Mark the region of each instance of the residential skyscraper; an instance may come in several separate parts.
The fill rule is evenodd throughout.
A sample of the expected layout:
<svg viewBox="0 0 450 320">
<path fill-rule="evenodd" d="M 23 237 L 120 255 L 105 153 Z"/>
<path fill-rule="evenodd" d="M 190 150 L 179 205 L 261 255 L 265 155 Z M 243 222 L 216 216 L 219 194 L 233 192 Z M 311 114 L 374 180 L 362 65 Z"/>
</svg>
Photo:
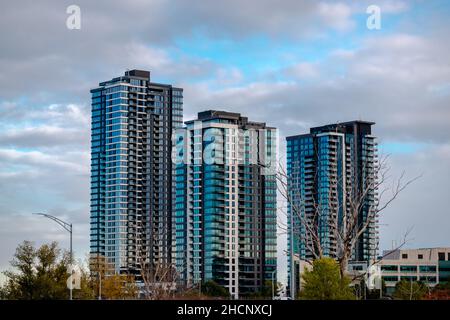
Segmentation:
<svg viewBox="0 0 450 320">
<path fill-rule="evenodd" d="M 378 230 L 377 219 L 371 211 L 378 195 L 374 185 L 369 183 L 370 179 L 376 179 L 377 153 L 377 144 L 376 139 L 371 132 L 373 122 L 357 121 L 353 121 L 311 128 L 310 133 L 287 137 L 287 165 L 288 191 L 290 198 L 288 205 L 288 219 L 289 231 L 288 235 L 289 271 L 290 286 L 298 283 L 298 279 L 292 283 L 291 271 L 294 266 L 291 259 L 313 260 L 312 249 L 314 245 L 311 229 L 317 236 L 324 255 L 335 258 L 339 256 L 340 245 L 335 230 L 342 227 L 346 223 L 355 194 L 363 194 L 363 189 L 367 193 L 361 202 L 360 209 L 357 215 L 357 225 L 361 225 L 367 221 L 369 226 L 356 243 L 351 260 L 356 261 L 370 261 L 377 256 L 378 238 Z"/>
<path fill-rule="evenodd" d="M 133 70 L 125 72 L 125 75 L 100 83 L 98 87 L 91 90 L 92 100 L 91 199 L 91 235 L 90 244 L 91 262 L 99 264 L 102 259 L 106 260 L 108 273 L 120 273 L 124 272 L 139 274 L 140 264 L 144 259 L 148 262 L 166 264 L 171 263 L 172 196 L 174 191 L 174 178 L 171 157 L 171 138 L 173 130 L 182 126 L 183 100 L 183 90 L 169 85 L 150 82 L 150 71 Z"/>
<path fill-rule="evenodd" d="M 264 123 L 252 122 L 238 113 L 211 111 L 198 112 L 198 119 L 186 122 L 185 130 L 180 130 L 174 138 L 177 142 L 173 158 L 177 160 L 176 173 L 175 246 L 173 258 L 180 276 L 180 282 L 189 286 L 212 280 L 228 289 L 231 296 L 235 298 L 261 290 L 267 281 L 276 281 L 276 206 L 276 178 L 275 174 L 276 156 L 276 129 L 269 127 Z"/>
</svg>

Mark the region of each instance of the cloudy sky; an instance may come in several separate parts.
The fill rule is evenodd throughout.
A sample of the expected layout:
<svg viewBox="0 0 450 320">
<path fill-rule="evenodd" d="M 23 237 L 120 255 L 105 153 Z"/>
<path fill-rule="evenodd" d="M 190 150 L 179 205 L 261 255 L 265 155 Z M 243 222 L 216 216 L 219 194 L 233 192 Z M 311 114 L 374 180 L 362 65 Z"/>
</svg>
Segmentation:
<svg viewBox="0 0 450 320">
<path fill-rule="evenodd" d="M 391 155 L 392 177 L 397 177 L 404 169 L 410 178 L 422 174 L 384 213 L 381 219 L 381 249 L 387 249 L 412 226 L 408 247 L 450 246 L 450 180 L 450 4 L 446 0 L 408 1 L 390 0 L 350 1 L 284 0 L 170 1 L 166 0 L 92 1 L 71 0 L 67 1 L 3 1 L 0 15 L 0 269 L 6 269 L 18 243 L 25 239 L 37 242 L 57 240 L 67 247 L 67 235 L 55 224 L 42 218 L 30 216 L 32 212 L 41 211 L 57 215 L 74 223 L 74 247 L 79 258 L 84 258 L 88 250 L 89 227 L 90 89 L 100 82 L 122 74 L 125 69 L 151 69 L 153 81 L 173 84 L 185 88 L 185 120 L 191 119 L 198 111 L 214 108 L 240 112 L 279 128 L 282 143 L 286 135 L 305 133 L 312 126 L 341 121 L 360 119 L 377 122 L 373 132 L 378 136 L 382 152 Z M 381 30 L 368 30 L 366 9 L 371 3 L 381 7 Z M 66 7 L 76 3 L 81 9 L 81 30 L 68 30 Z M 280 258 L 285 242 L 282 238 L 280 242 Z"/>
</svg>

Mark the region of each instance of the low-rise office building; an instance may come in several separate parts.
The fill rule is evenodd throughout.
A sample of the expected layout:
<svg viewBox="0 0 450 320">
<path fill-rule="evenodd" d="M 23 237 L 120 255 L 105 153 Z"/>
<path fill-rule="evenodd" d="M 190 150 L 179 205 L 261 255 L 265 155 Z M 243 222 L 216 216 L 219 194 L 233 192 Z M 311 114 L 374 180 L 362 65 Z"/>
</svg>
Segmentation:
<svg viewBox="0 0 450 320">
<path fill-rule="evenodd" d="M 431 248 L 386 250 L 381 257 L 369 264 L 367 261 L 350 261 L 348 267 L 348 276 L 352 279 L 354 284 L 361 280 L 365 280 L 369 289 L 377 289 L 381 286 L 380 275 L 386 288 L 386 294 L 390 295 L 395 291 L 395 287 L 398 282 L 402 280 L 415 281 L 420 281 L 432 288 L 438 284 L 450 281 L 450 247 L 446 248 Z M 295 275 L 295 286 L 301 290 L 303 283 L 301 276 L 306 270 L 310 270 L 313 267 L 311 261 L 303 260 L 299 259 L 298 255 L 294 255 L 294 259 Z"/>
<path fill-rule="evenodd" d="M 433 287 L 440 283 L 447 282 L 450 280 L 450 248 L 423 248 L 421 249 L 412 249 L 384 251 L 383 257 L 378 263 L 380 267 L 383 279 L 388 293 L 392 293 L 395 289 L 395 285 L 400 281 L 404 279 L 410 281 L 420 281 L 431 287 Z"/>
</svg>

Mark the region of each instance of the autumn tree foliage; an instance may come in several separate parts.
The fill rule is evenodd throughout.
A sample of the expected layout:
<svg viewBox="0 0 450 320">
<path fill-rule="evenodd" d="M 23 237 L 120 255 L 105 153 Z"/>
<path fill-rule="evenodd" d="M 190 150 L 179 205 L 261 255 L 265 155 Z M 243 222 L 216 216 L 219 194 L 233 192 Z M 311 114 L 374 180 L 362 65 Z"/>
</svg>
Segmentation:
<svg viewBox="0 0 450 320">
<path fill-rule="evenodd" d="M 138 299 L 138 288 L 134 276 L 130 275 L 122 274 L 116 274 L 105 277 L 103 281 L 101 294 L 103 299 L 112 300 L 117 300 Z"/>
</svg>

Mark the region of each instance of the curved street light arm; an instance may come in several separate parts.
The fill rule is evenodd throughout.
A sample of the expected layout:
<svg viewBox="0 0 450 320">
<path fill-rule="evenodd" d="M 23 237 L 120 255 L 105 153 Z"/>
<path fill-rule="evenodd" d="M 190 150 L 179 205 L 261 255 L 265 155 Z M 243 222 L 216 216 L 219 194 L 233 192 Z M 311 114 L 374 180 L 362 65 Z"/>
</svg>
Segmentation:
<svg viewBox="0 0 450 320">
<path fill-rule="evenodd" d="M 42 213 L 33 213 L 33 214 L 42 216 L 50 219 L 54 221 L 64 228 L 70 235 L 70 264 L 74 263 L 73 262 L 73 258 L 72 241 L 72 226 L 71 222 L 70 224 L 54 216 L 48 214 Z M 70 293 L 70 299 L 71 301 L 73 297 L 72 292 L 73 289 L 71 285 L 69 289 Z M 73 269 L 72 271 L 69 272 L 73 272 Z"/>
<path fill-rule="evenodd" d="M 34 213 L 32 214 L 39 215 L 40 215 L 48 218 L 54 221 L 64 228 L 66 231 L 71 232 L 72 232 L 72 224 L 70 224 L 54 216 L 48 214 L 42 213 Z"/>
</svg>

